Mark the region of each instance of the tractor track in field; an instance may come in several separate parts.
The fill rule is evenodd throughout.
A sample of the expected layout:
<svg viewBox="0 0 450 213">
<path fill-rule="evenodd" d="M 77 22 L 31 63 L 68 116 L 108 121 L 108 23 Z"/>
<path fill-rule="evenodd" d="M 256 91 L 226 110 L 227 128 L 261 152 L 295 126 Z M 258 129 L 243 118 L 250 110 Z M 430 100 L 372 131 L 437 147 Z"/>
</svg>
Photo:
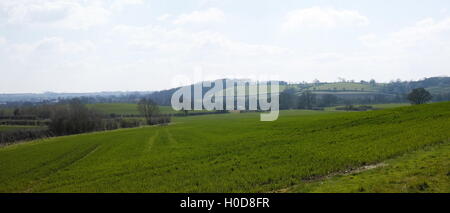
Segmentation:
<svg viewBox="0 0 450 213">
<path fill-rule="evenodd" d="M 96 144 L 89 148 L 78 157 L 65 163 L 62 165 L 54 169 L 53 169 L 47 174 L 43 177 L 37 179 L 32 182 L 29 187 L 22 191 L 22 193 L 31 193 L 33 189 L 34 188 L 40 184 L 45 178 L 47 178 L 53 174 L 54 174 L 62 170 L 63 169 L 75 164 L 80 161 L 84 159 L 96 151 L 101 146 L 97 144 Z"/>
<path fill-rule="evenodd" d="M 160 131 L 155 131 L 157 132 L 153 135 L 149 137 L 148 142 L 146 149 L 148 151 L 152 150 L 153 147 L 155 142 L 159 135 Z"/>
<path fill-rule="evenodd" d="M 344 170 L 330 173 L 326 175 L 320 176 L 315 176 L 302 179 L 302 182 L 307 183 L 311 182 L 322 181 L 336 176 L 343 175 L 348 175 L 355 174 L 374 169 L 382 167 L 389 165 L 388 164 L 381 162 L 382 163 L 371 164 L 359 167 Z M 290 191 L 290 189 L 294 188 L 299 185 L 294 185 L 289 187 L 288 187 L 271 191 L 268 193 L 286 193 Z"/>
<path fill-rule="evenodd" d="M 165 129 L 167 135 L 170 143 L 175 144 L 177 144 L 177 140 L 174 139 L 172 133 L 169 131 L 171 130 Z"/>
<path fill-rule="evenodd" d="M 37 171 L 43 167 L 44 167 L 51 163 L 52 162 L 58 161 L 64 158 L 64 157 L 73 153 L 76 152 L 76 149 L 73 149 L 67 152 L 64 152 L 64 153 L 54 158 L 43 162 L 38 165 L 39 166 L 33 167 L 31 168 L 19 173 L 12 177 L 19 177 L 33 172 Z"/>
</svg>

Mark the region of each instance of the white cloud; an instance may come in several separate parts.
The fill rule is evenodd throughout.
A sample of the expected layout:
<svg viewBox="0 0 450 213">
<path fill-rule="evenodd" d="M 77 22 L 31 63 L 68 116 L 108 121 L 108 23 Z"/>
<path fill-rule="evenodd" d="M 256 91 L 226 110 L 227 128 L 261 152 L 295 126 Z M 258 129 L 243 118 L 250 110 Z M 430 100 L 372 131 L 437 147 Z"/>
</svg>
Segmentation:
<svg viewBox="0 0 450 213">
<path fill-rule="evenodd" d="M 192 12 L 192 13 L 179 15 L 173 22 L 175 24 L 200 23 L 203 23 L 220 22 L 224 21 L 225 17 L 224 13 L 219 9 L 215 8 L 211 8 L 204 11 L 196 11 Z"/>
<path fill-rule="evenodd" d="M 0 84 L 0 92 L 15 91 L 44 91 L 149 90 L 167 88 L 174 75 L 192 73 L 194 67 L 200 67 L 208 74 L 212 73 L 224 77 L 239 74 L 277 73 L 285 80 L 334 80 L 339 76 L 349 79 L 375 79 L 385 81 L 399 77 L 408 79 L 449 73 L 450 65 L 448 58 L 450 54 L 450 19 L 439 19 L 447 14 L 439 14 L 439 6 L 433 19 L 425 19 L 408 27 L 398 28 L 391 33 L 386 32 L 407 20 L 394 20 L 387 24 L 385 20 L 399 15 L 393 11 L 372 12 L 370 17 L 374 27 L 354 29 L 370 23 L 363 10 L 359 11 L 318 7 L 299 10 L 292 8 L 281 8 L 277 11 L 294 10 L 288 14 L 274 12 L 261 19 L 254 19 L 265 12 L 266 7 L 255 7 L 250 10 L 228 7 L 226 11 L 221 11 L 219 2 L 207 0 L 200 7 L 197 2 L 186 7 L 134 0 L 0 0 L 0 31 L 8 32 L 0 35 L 0 70 L 4 70 L 3 81 L 9 84 Z M 225 14 L 228 10 L 233 11 L 234 19 L 243 23 L 235 23 Z M 363 35 L 354 41 L 355 34 L 368 31 L 373 33 Z M 187 10 L 174 14 L 184 8 L 205 8 L 197 11 Z M 294 36 L 279 32 L 283 30 L 294 32 Z M 419 13 L 407 17 L 423 17 L 425 13 Z M 106 76 L 108 80 L 100 83 L 96 80 Z M 75 31 L 66 29 L 86 29 L 86 31 Z M 40 79 L 40 85 L 36 84 L 36 79 Z M 303 32 L 300 37 L 295 31 Z M 333 29 L 333 36 L 327 33 Z M 262 21 L 268 26 L 261 25 Z"/>
<path fill-rule="evenodd" d="M 438 22 L 431 18 L 428 18 L 417 22 L 415 26 L 405 28 L 399 31 L 392 34 L 390 39 L 393 44 L 397 45 L 408 46 L 415 45 L 418 41 L 425 40 L 432 40 L 437 38 L 433 37 L 443 32 L 450 30 L 450 18 L 448 18 Z"/>
<path fill-rule="evenodd" d="M 110 15 L 110 13 L 107 9 L 100 7 L 95 6 L 91 6 L 83 7 L 78 6 L 73 8 L 66 19 L 60 21 L 56 23 L 56 26 L 59 26 L 72 29 L 85 29 L 89 28 L 93 26 L 101 25 L 107 23 Z"/>
<path fill-rule="evenodd" d="M 111 8 L 119 10 L 121 10 L 125 7 L 127 6 L 140 5 L 145 3 L 145 1 L 143 0 L 116 0 L 111 4 Z"/>
<path fill-rule="evenodd" d="M 290 12 L 285 16 L 285 20 L 282 25 L 282 29 L 286 31 L 293 31 L 305 28 L 309 28 L 330 29 L 340 27 L 344 27 L 365 26 L 369 24 L 368 18 L 362 15 L 358 11 L 350 10 L 338 10 L 331 8 L 312 7 L 312 8 L 303 9 L 295 10 Z"/>
<path fill-rule="evenodd" d="M 373 33 L 369 33 L 371 34 L 367 34 L 359 37 L 358 40 L 360 40 L 364 45 L 369 46 L 378 39 L 377 35 Z"/>
<path fill-rule="evenodd" d="M 165 13 L 167 14 L 164 14 L 158 17 L 157 20 L 160 21 L 164 21 L 170 18 L 171 16 L 172 15 Z"/>
<path fill-rule="evenodd" d="M 362 36 L 359 39 L 365 47 L 356 54 L 346 56 L 345 63 L 354 65 L 354 67 L 365 67 L 364 69 L 368 70 L 372 69 L 377 72 L 383 73 L 377 78 L 384 79 L 388 78 L 393 79 L 400 77 L 412 79 L 416 78 L 436 76 L 445 73 L 449 74 L 450 64 L 448 60 L 450 53 L 450 18 L 440 20 L 436 20 L 431 18 L 427 18 L 417 22 L 411 26 L 402 28 L 396 31 L 386 34 L 375 34 L 373 33 Z M 344 65 L 335 65 L 339 67 Z"/>
<path fill-rule="evenodd" d="M 7 42 L 5 38 L 1 37 L 0 38 L 0 46 L 4 45 L 5 43 L 6 45 L 6 41 Z"/>
<path fill-rule="evenodd" d="M 90 41 L 76 41 L 78 42 L 65 41 L 64 39 L 57 37 L 48 37 L 50 38 L 45 38 L 41 40 L 34 44 L 34 51 L 41 52 L 62 54 L 71 53 L 81 53 L 91 51 L 95 49 L 95 45 Z"/>
<path fill-rule="evenodd" d="M 360 38 L 363 43 L 368 46 L 373 46 L 395 48 L 408 48 L 423 44 L 423 42 L 438 42 L 446 39 L 446 37 L 441 34 L 450 31 L 450 18 L 447 18 L 440 21 L 436 21 L 431 18 L 427 18 L 417 22 L 414 26 L 406 27 L 390 34 L 385 37 L 380 38 L 374 34 L 367 35 Z"/>
<path fill-rule="evenodd" d="M 49 59 L 54 61 L 57 58 L 60 60 L 70 56 L 77 57 L 84 54 L 92 52 L 97 48 L 93 42 L 87 40 L 75 41 L 68 41 L 58 37 L 48 37 L 37 41 L 29 43 L 8 43 L 5 47 L 8 53 L 9 59 L 26 61 L 31 64 L 32 58 L 39 58 L 46 57 Z"/>
<path fill-rule="evenodd" d="M 268 55 L 275 55 L 289 52 L 287 49 L 275 46 L 269 45 L 249 44 L 242 42 L 230 40 L 225 36 L 219 33 L 207 31 L 193 32 L 188 31 L 179 28 L 175 29 L 169 29 L 156 26 L 136 27 L 122 25 L 114 27 L 113 31 L 118 34 L 124 36 L 129 42 L 130 47 L 139 50 L 157 50 L 165 52 L 169 52 L 174 54 L 185 53 L 189 55 L 202 53 L 213 54 L 227 54 L 245 56 Z"/>
<path fill-rule="evenodd" d="M 40 25 L 73 29 L 86 29 L 90 27 L 106 23 L 111 15 L 110 11 L 105 7 L 101 1 L 80 1 L 58 0 L 50 0 L 46 1 L 40 0 L 17 0 L 13 1 L 0 1 L 0 22 L 13 25 L 21 24 L 30 25 Z"/>
</svg>

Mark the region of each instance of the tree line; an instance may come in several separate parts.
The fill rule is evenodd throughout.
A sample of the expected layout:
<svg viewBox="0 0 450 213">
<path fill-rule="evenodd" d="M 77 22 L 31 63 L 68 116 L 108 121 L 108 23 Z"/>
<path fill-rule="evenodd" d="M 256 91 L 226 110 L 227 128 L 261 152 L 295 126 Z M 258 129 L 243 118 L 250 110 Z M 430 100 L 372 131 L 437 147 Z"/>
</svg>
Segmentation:
<svg viewBox="0 0 450 213">
<path fill-rule="evenodd" d="M 9 117 L 17 123 L 11 123 L 18 126 L 17 122 L 23 122 L 22 118 L 34 119 L 27 122 L 36 121 L 34 122 L 45 120 L 48 128 L 30 129 L 22 129 L 0 132 L 0 143 L 4 143 L 22 140 L 30 140 L 44 137 L 77 134 L 89 132 L 111 130 L 121 128 L 128 128 L 144 125 L 168 124 L 171 120 L 171 116 L 160 113 L 158 105 L 148 98 L 144 98 L 140 100 L 137 106 L 143 117 L 133 118 L 122 118 L 104 114 L 94 109 L 88 108 L 79 98 L 75 98 L 63 103 L 55 104 L 21 107 L 14 110 L 14 115 Z"/>
<path fill-rule="evenodd" d="M 408 93 L 403 95 L 393 96 L 373 95 L 373 98 L 342 98 L 332 94 L 325 94 L 318 97 L 318 95 L 308 90 L 304 91 L 299 94 L 295 88 L 289 88 L 280 93 L 280 109 L 284 110 L 287 109 L 322 109 L 323 107 L 327 107 L 341 105 L 345 105 L 347 106 L 359 104 L 393 103 L 394 102 L 406 102 L 408 101 L 413 104 L 422 104 L 433 100 L 434 97 L 428 91 L 423 88 L 419 88 L 413 89 Z M 443 101 L 441 98 L 439 101 Z"/>
</svg>

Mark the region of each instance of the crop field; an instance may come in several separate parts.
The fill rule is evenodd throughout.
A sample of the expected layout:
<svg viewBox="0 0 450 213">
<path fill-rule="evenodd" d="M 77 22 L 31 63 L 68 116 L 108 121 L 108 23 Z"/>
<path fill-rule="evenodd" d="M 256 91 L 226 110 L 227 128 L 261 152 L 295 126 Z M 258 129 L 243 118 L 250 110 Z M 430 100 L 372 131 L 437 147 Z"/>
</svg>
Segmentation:
<svg viewBox="0 0 450 213">
<path fill-rule="evenodd" d="M 373 92 L 378 91 L 379 87 L 378 86 L 374 86 L 367 84 L 353 83 L 343 82 L 339 82 L 337 83 L 329 83 L 310 87 L 309 90 L 322 91 L 335 91 L 333 90 L 340 91 L 358 91 Z"/>
<path fill-rule="evenodd" d="M 450 135 L 450 102 L 446 102 L 363 112 L 344 112 L 296 110 L 282 111 L 278 120 L 273 122 L 259 122 L 259 113 L 223 114 L 174 118 L 173 123 L 166 126 L 154 126 L 51 138 L 0 148 L 0 192 L 274 192 L 284 189 L 288 191 L 336 191 L 352 180 L 338 180 L 337 188 L 317 188 L 317 180 L 328 175 L 372 165 L 385 164 L 389 165 L 357 174 L 365 177 L 352 182 L 349 190 L 360 189 L 362 183 L 372 183 L 371 187 L 364 186 L 364 190 L 381 192 L 393 190 L 373 185 L 404 181 L 415 186 L 449 192 L 448 183 L 448 146 Z M 388 172 L 398 167 L 405 171 L 410 167 L 418 169 L 429 164 L 436 165 L 439 174 L 445 172 L 447 179 L 441 176 L 425 184 L 408 180 L 412 173 L 398 171 L 399 175 Z M 431 156 L 435 156 L 439 163 L 433 164 Z M 386 174 L 386 179 L 372 177 Z M 435 171 L 430 168 L 421 172 Z"/>
<path fill-rule="evenodd" d="M 426 88 L 429 92 L 433 94 L 448 93 L 450 92 L 450 86 L 439 87 L 435 86 L 437 87 L 430 87 Z"/>
<path fill-rule="evenodd" d="M 388 104 L 368 104 L 365 106 L 371 106 L 375 109 L 387 109 L 401 107 L 409 106 L 412 104 L 406 103 L 392 103 Z M 343 105 L 339 106 L 325 107 L 324 110 L 329 111 L 337 111 L 336 108 L 337 107 L 344 107 L 346 106 Z M 361 106 L 363 105 L 354 105 L 356 107 Z"/>
<path fill-rule="evenodd" d="M 300 184 L 296 186 L 285 189 L 285 192 L 326 192 L 349 193 L 359 192 L 378 193 L 393 193 L 397 192 L 406 193 L 450 193 L 450 139 L 444 143 L 428 147 L 387 161 L 367 171 L 357 171 L 350 174 L 337 174 L 336 176 Z"/>
<path fill-rule="evenodd" d="M 95 109 L 105 114 L 127 115 L 139 115 L 140 113 L 137 108 L 137 104 L 129 103 L 98 103 L 94 104 L 88 104 L 86 105 L 88 108 Z M 176 111 L 171 108 L 173 107 L 167 106 L 159 106 L 160 113 L 165 114 L 181 114 L 184 112 L 180 111 Z M 198 112 L 202 113 L 211 112 L 206 110 L 205 110 L 201 110 L 199 111 L 195 111 L 197 114 Z"/>
<path fill-rule="evenodd" d="M 41 128 L 43 127 L 35 126 L 28 126 L 12 125 L 0 125 L 0 131 L 19 130 L 17 129 L 30 129 Z"/>
<path fill-rule="evenodd" d="M 408 106 L 412 105 L 409 103 L 393 103 L 389 104 L 371 104 L 369 105 L 377 109 L 384 109 L 400 107 Z"/>
<path fill-rule="evenodd" d="M 98 103 L 96 104 L 87 104 L 87 108 L 95 109 L 103 113 L 108 114 L 114 114 L 112 113 L 119 115 L 123 114 L 132 115 L 138 115 L 139 113 L 138 109 L 137 108 L 137 104 L 127 103 Z M 179 113 L 178 111 L 174 111 L 171 107 L 167 106 L 160 106 L 159 108 L 162 113 Z"/>
</svg>

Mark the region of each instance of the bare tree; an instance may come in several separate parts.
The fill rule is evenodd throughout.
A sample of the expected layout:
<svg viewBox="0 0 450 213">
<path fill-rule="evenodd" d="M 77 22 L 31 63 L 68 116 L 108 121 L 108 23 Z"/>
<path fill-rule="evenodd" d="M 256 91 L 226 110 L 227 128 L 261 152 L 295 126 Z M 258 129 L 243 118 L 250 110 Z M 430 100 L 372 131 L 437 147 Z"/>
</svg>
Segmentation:
<svg viewBox="0 0 450 213">
<path fill-rule="evenodd" d="M 159 114 L 159 108 L 157 104 L 155 102 L 148 98 L 142 98 L 138 103 L 138 109 L 140 113 L 144 116 L 148 125 L 151 125 L 152 123 L 152 117 L 153 117 Z"/>
</svg>

